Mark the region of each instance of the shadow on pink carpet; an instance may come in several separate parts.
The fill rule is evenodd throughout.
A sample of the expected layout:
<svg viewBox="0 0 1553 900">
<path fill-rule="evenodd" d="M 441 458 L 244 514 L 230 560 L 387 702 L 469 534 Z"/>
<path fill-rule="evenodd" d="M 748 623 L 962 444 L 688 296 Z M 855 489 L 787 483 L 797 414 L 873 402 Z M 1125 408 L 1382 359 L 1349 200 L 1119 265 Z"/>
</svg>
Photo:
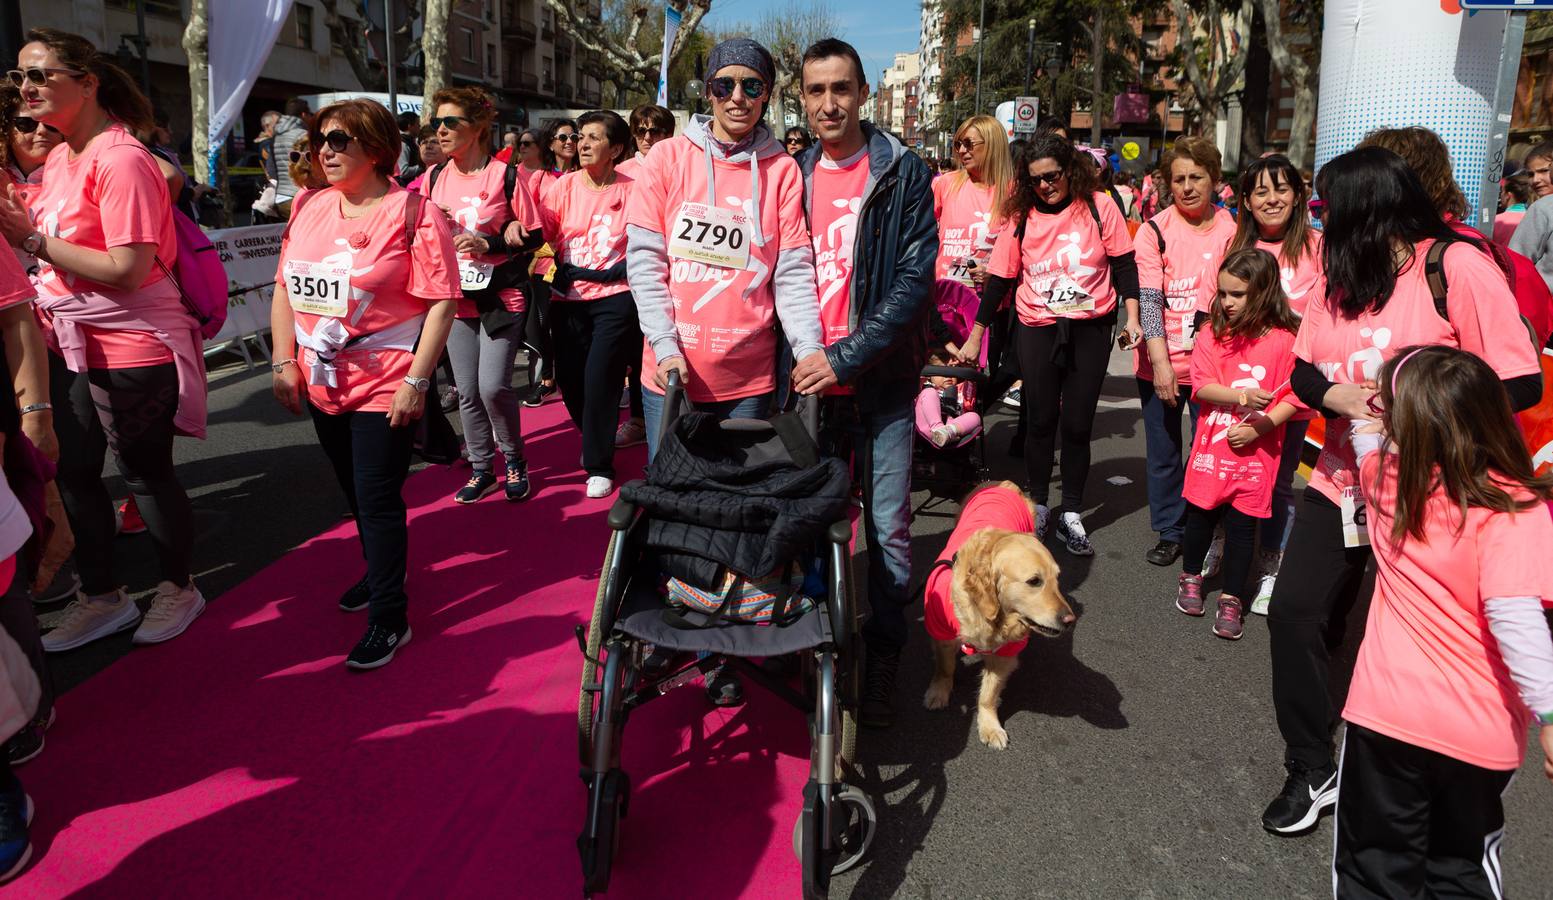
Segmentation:
<svg viewBox="0 0 1553 900">
<path fill-rule="evenodd" d="M 411 617 L 414 639 L 387 669 L 361 674 L 345 671 L 342 658 L 365 626 L 365 616 L 341 614 L 334 601 L 363 571 L 352 523 L 329 529 L 218 599 L 186 635 L 166 645 L 137 650 L 63 697 L 46 753 L 20 773 L 39 810 L 32 829 L 37 862 L 4 893 L 24 897 L 211 897 L 356 896 L 568 897 L 582 893 L 575 842 L 586 798 L 577 770 L 575 713 L 581 660 L 572 629 L 588 620 L 606 538 L 606 500 L 587 500 L 576 465 L 579 443 L 559 402 L 524 414 L 536 495 L 517 506 L 493 496 L 470 508 L 450 501 L 468 470 L 436 467 L 413 476 L 405 491 L 411 510 Z M 625 735 L 625 764 L 635 786 L 609 898 L 792 897 L 801 892 L 790 840 L 806 774 L 808 749 L 802 715 L 752 686 L 747 707 L 713 712 L 698 687 L 691 685 L 637 711 Z M 639 473 L 645 454 L 637 448 L 618 460 L 623 478 Z"/>
</svg>

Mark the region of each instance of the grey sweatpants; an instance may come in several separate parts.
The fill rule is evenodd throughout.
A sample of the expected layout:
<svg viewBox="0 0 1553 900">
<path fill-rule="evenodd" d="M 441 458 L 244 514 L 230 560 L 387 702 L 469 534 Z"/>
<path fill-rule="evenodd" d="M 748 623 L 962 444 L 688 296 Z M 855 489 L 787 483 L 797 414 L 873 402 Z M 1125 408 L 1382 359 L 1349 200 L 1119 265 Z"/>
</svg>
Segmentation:
<svg viewBox="0 0 1553 900">
<path fill-rule="evenodd" d="M 490 471 L 498 445 L 508 466 L 521 465 L 524 461 L 518 392 L 512 387 L 513 368 L 522 335 L 513 327 L 505 328 L 499 337 L 493 338 L 484 331 L 478 318 L 456 319 L 446 344 L 458 394 L 460 416 L 469 459 L 473 469 Z"/>
</svg>

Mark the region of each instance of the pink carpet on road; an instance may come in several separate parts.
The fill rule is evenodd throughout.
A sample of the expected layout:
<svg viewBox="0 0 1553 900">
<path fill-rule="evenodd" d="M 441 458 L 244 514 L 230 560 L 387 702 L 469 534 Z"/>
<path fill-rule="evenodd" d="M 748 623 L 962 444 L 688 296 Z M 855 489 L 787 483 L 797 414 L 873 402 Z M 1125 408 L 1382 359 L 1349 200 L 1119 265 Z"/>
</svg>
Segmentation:
<svg viewBox="0 0 1553 900">
<path fill-rule="evenodd" d="M 159 647 L 139 648 L 63 697 L 44 755 L 18 772 L 38 807 L 32 835 L 37 862 L 4 893 L 23 897 L 204 897 L 355 896 L 568 897 L 582 893 L 575 841 L 586 795 L 578 774 L 575 714 L 581 662 L 573 628 L 588 621 L 605 544 L 607 500 L 586 500 L 576 464 L 580 443 L 559 402 L 523 414 L 536 493 L 526 504 L 508 505 L 497 494 L 469 508 L 450 500 L 469 470 L 433 467 L 409 481 L 412 641 L 389 667 L 376 672 L 350 673 L 342 665 L 366 618 L 339 612 L 334 601 L 363 571 L 353 524 L 346 522 L 307 542 L 217 599 L 186 635 Z M 639 709 L 626 732 L 624 764 L 635 784 L 609 897 L 792 897 L 801 892 L 790 836 L 807 770 L 807 742 L 802 715 L 754 687 L 744 708 L 714 712 L 694 685 Z M 645 454 L 639 448 L 621 455 L 622 480 L 639 474 Z M 207 564 L 221 548 L 204 547 Z"/>
</svg>

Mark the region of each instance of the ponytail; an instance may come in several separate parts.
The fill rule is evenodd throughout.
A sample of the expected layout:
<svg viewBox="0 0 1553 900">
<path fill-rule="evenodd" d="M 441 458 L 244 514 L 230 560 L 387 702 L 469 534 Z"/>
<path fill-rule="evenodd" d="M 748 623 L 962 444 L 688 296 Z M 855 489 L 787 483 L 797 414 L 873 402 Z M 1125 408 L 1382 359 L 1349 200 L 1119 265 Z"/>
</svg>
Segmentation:
<svg viewBox="0 0 1553 900">
<path fill-rule="evenodd" d="M 52 28 L 34 28 L 26 36 L 26 43 L 42 43 L 53 52 L 63 67 L 92 75 L 99 81 L 96 102 L 111 118 L 136 133 L 147 132 L 155 128 L 152 105 L 132 78 L 117 63 L 115 57 L 100 51 L 87 39 L 75 34 Z"/>
</svg>

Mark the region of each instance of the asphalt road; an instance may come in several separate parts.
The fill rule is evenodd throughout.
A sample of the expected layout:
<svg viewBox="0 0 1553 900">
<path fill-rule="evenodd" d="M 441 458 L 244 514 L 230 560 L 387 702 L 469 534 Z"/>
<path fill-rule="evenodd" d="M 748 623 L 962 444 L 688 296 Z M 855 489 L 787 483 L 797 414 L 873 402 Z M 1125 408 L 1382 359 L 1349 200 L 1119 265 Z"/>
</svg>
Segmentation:
<svg viewBox="0 0 1553 900">
<path fill-rule="evenodd" d="M 887 732 L 865 732 L 860 742 L 861 783 L 881 810 L 882 825 L 867 863 L 837 879 L 832 896 L 860 898 L 1291 898 L 1330 896 L 1331 819 L 1307 837 L 1278 839 L 1261 831 L 1258 815 L 1282 783 L 1281 746 L 1271 712 L 1266 622 L 1252 616 L 1243 641 L 1228 642 L 1212 636 L 1208 620 L 1185 617 L 1173 609 L 1175 571 L 1148 566 L 1141 554 L 1153 544 L 1144 496 L 1143 441 L 1129 361 L 1117 354 L 1098 416 L 1086 519 L 1098 556 L 1084 561 L 1055 549 L 1064 590 L 1082 618 L 1070 636 L 1032 642 L 1004 697 L 1002 711 L 1011 744 L 1002 752 L 986 749 L 973 734 L 971 713 L 978 671 L 961 668 L 949 709 L 929 713 L 920 704 L 930 670 L 928 642 L 918 628 L 907 651 L 898 686 L 898 722 Z M 196 576 L 212 599 L 339 519 L 345 507 L 305 419 L 290 418 L 270 397 L 268 372 L 230 364 L 212 371 L 210 439 L 178 443 L 179 469 L 194 500 L 199 533 Z M 1508 825 L 1504 854 L 1508 897 L 1553 897 L 1553 788 L 1541 775 L 1541 753 L 1534 747 L 1507 797 Z M 63 690 L 98 672 L 131 648 L 128 633 L 51 659 Z M 148 537 L 116 540 L 117 576 L 139 595 L 154 587 L 154 554 Z M 945 540 L 957 508 L 952 502 L 917 518 L 913 528 L 914 566 L 923 575 Z M 1013 418 L 1001 407 L 988 418 L 991 476 L 1024 481 L 1022 462 L 1005 457 Z"/>
</svg>

